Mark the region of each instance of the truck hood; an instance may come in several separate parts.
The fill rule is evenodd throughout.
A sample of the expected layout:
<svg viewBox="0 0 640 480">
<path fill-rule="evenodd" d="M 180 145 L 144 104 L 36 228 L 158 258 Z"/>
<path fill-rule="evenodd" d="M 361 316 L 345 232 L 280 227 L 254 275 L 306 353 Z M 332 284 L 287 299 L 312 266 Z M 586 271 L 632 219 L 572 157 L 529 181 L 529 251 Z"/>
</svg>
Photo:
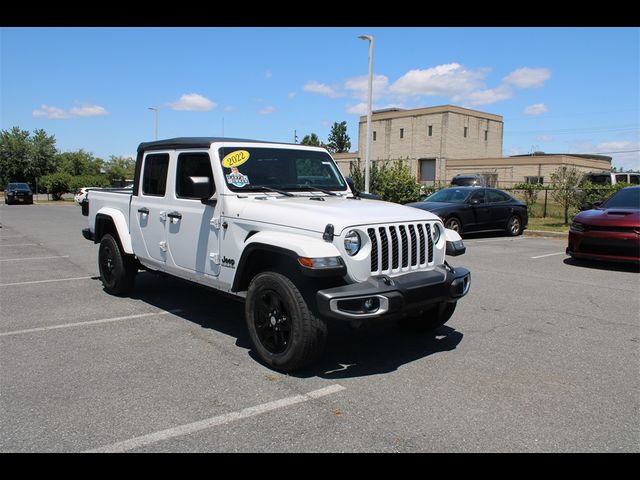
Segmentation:
<svg viewBox="0 0 640 480">
<path fill-rule="evenodd" d="M 340 234 L 345 228 L 365 225 L 407 222 L 432 221 L 439 219 L 434 214 L 415 208 L 393 203 L 376 200 L 360 200 L 323 196 L 316 196 L 317 201 L 308 196 L 287 197 L 265 196 L 254 196 L 247 198 L 238 198 L 233 200 L 227 216 L 268 223 L 289 226 L 322 233 L 327 224 L 333 224 L 335 233 Z"/>
</svg>

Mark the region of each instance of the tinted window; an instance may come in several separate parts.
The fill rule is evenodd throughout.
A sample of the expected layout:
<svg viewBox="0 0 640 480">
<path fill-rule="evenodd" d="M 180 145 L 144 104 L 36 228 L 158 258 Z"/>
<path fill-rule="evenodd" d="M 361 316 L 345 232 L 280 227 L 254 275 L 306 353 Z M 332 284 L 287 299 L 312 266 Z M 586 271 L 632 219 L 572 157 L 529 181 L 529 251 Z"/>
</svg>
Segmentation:
<svg viewBox="0 0 640 480">
<path fill-rule="evenodd" d="M 497 190 L 487 190 L 487 202 L 489 203 L 493 203 L 509 201 L 511 197 L 505 193 Z"/>
<path fill-rule="evenodd" d="M 438 191 L 426 198 L 425 201 L 432 202 L 461 203 L 464 203 L 469 193 L 469 189 L 447 188 Z"/>
<path fill-rule="evenodd" d="M 602 205 L 606 208 L 627 208 L 640 209 L 640 188 L 633 187 L 635 188 L 626 188 L 621 190 L 615 194 L 608 200 Z"/>
<path fill-rule="evenodd" d="M 470 198 L 470 201 L 478 200 L 479 203 L 485 203 L 485 191 L 486 190 L 482 189 L 473 193 Z"/>
<path fill-rule="evenodd" d="M 169 154 L 152 154 L 145 157 L 144 166 L 142 190 L 144 195 L 165 196 L 166 184 L 169 160 Z"/>
<path fill-rule="evenodd" d="M 25 183 L 10 183 L 7 188 L 24 189 L 29 189 L 29 186 Z"/>
<path fill-rule="evenodd" d="M 611 177 L 608 173 L 603 175 L 590 175 L 589 178 L 590 181 L 595 184 L 611 184 Z"/>
<path fill-rule="evenodd" d="M 626 183 L 627 181 L 627 174 L 617 174 L 615 175 L 616 179 L 616 183 Z"/>
<path fill-rule="evenodd" d="M 480 184 L 480 179 L 476 177 L 454 177 L 451 182 L 452 185 L 465 186 L 471 186 Z"/>
<path fill-rule="evenodd" d="M 632 184 L 636 184 L 634 185 L 640 184 L 640 175 L 636 174 L 629 174 L 629 183 Z"/>
<path fill-rule="evenodd" d="M 200 199 L 192 191 L 193 185 L 189 178 L 190 176 L 199 177 L 205 177 L 209 178 L 211 188 L 209 197 L 215 193 L 215 188 L 209 154 L 205 152 L 194 152 L 192 153 L 182 153 L 178 156 L 176 176 L 176 195 L 181 198 L 185 198 Z"/>
</svg>

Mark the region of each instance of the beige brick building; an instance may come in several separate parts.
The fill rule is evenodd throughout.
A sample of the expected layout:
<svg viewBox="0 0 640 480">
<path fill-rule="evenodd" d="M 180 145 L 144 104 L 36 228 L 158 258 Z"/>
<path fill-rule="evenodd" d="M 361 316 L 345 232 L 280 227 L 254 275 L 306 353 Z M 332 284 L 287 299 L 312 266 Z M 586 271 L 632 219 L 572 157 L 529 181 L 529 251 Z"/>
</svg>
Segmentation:
<svg viewBox="0 0 640 480">
<path fill-rule="evenodd" d="M 371 126 L 372 137 L 370 158 L 372 162 L 384 160 L 408 159 L 410 167 L 417 181 L 427 184 L 448 184 L 456 174 L 484 174 L 496 186 L 507 187 L 520 183 L 537 179 L 549 184 L 551 172 L 563 165 L 572 165 L 583 171 L 611 170 L 611 157 L 592 155 L 543 154 L 507 157 L 502 157 L 503 131 L 503 116 L 449 105 L 406 110 L 397 108 L 373 111 Z M 366 127 L 366 116 L 361 116 L 359 123 L 358 151 L 333 155 L 340 169 L 345 175 L 349 175 L 349 162 L 359 159 L 364 163 Z"/>
</svg>

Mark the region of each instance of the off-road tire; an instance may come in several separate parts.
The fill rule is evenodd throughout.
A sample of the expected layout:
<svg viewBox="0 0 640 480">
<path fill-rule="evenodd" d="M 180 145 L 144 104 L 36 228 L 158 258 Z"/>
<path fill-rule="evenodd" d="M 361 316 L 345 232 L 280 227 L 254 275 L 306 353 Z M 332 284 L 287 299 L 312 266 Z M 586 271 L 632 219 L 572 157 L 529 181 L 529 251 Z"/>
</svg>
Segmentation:
<svg viewBox="0 0 640 480">
<path fill-rule="evenodd" d="M 119 244 L 111 234 L 105 234 L 101 239 L 98 256 L 98 264 L 101 281 L 106 292 L 115 295 L 125 295 L 132 291 L 137 271 L 137 265 L 133 257 L 123 254 Z"/>
<path fill-rule="evenodd" d="M 292 371 L 300 369 L 314 361 L 324 349 L 327 335 L 327 327 L 325 322 L 314 315 L 307 305 L 301 293 L 289 278 L 279 273 L 271 272 L 263 272 L 255 276 L 250 283 L 245 303 L 245 318 L 248 330 L 257 355 L 269 366 L 280 371 Z"/>
</svg>

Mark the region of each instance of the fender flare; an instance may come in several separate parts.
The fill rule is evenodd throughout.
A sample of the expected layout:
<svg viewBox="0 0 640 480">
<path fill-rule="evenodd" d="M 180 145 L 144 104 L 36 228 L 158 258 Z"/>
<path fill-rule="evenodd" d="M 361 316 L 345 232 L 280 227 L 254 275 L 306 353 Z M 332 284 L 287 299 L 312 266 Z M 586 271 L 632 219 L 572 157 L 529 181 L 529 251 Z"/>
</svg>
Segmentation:
<svg viewBox="0 0 640 480">
<path fill-rule="evenodd" d="M 304 267 L 300 266 L 297 261 L 299 257 L 317 258 L 320 257 L 331 257 L 342 256 L 337 248 L 331 243 L 325 241 L 320 238 L 314 239 L 308 236 L 279 232 L 258 232 L 248 237 L 246 241 L 238 264 L 231 291 L 238 291 L 244 278 L 245 271 L 248 267 L 248 260 L 252 253 L 260 250 L 284 256 L 292 261 L 302 270 Z"/>
<path fill-rule="evenodd" d="M 109 207 L 103 207 L 96 213 L 95 240 L 97 244 L 102 236 L 100 231 L 98 231 L 98 223 L 101 218 L 109 218 L 113 223 L 117 233 L 121 245 L 125 253 L 130 254 L 134 254 L 132 244 L 126 219 L 123 213 L 117 209 Z"/>
</svg>

